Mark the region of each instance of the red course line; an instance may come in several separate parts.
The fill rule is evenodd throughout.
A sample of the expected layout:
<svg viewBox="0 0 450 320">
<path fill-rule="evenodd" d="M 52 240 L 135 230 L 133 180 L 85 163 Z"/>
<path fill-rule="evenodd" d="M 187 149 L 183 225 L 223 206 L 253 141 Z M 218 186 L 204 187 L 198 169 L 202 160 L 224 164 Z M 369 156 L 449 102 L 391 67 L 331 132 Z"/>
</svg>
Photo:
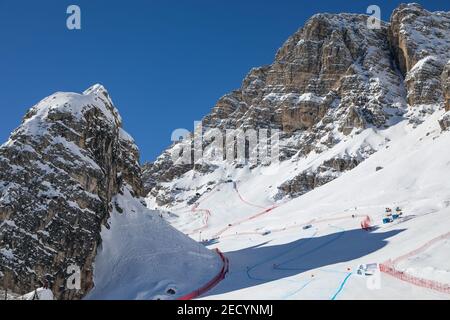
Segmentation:
<svg viewBox="0 0 450 320">
<path fill-rule="evenodd" d="M 195 290 L 189 293 L 178 298 L 176 299 L 179 300 L 189 300 L 194 299 L 200 296 L 210 290 L 214 287 L 221 281 L 224 279 L 229 270 L 229 261 L 219 249 L 216 249 L 216 252 L 219 256 L 222 261 L 222 267 L 218 274 L 212 279 L 207 283 L 198 289 Z"/>
<path fill-rule="evenodd" d="M 261 209 L 265 209 L 267 208 L 259 205 L 253 204 L 244 199 L 238 189 L 236 181 L 235 183 L 234 181 L 233 186 L 234 189 L 241 201 L 251 206 L 256 207 Z"/>
</svg>

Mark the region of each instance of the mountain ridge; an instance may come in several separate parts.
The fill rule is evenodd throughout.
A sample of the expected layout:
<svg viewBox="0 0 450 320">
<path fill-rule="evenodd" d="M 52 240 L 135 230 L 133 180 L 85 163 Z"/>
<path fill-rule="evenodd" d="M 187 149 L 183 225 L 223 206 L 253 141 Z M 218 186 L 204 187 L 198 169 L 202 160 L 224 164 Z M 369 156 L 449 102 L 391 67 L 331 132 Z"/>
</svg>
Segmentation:
<svg viewBox="0 0 450 320">
<path fill-rule="evenodd" d="M 221 130 L 263 128 L 281 130 L 280 160 L 285 161 L 328 150 L 340 142 L 370 127 L 381 130 L 403 119 L 409 108 L 427 104 L 445 104 L 448 109 L 448 98 L 445 102 L 446 66 L 450 58 L 450 32 L 450 12 L 429 12 L 418 4 L 403 4 L 393 11 L 390 22 L 381 22 L 380 29 L 368 29 L 367 24 L 368 16 L 357 14 L 316 14 L 288 39 L 276 53 L 274 62 L 270 65 L 252 69 L 244 79 L 241 88 L 223 96 L 201 122 L 204 127 L 217 128 Z M 175 143 L 153 162 L 143 165 L 144 188 L 159 206 L 181 201 L 180 191 L 166 185 L 193 170 L 200 174 L 214 171 L 215 166 L 207 163 L 175 164 L 170 156 L 180 146 L 190 144 L 189 140 Z M 279 197 L 301 195 L 336 178 L 340 173 L 351 169 L 378 150 L 372 146 L 366 150 L 364 145 L 360 151 L 324 161 L 320 170 L 299 173 L 297 177 L 279 186 Z M 448 116 L 444 116 L 440 121 L 442 129 L 448 128 Z M 203 145 L 205 149 L 214 141 L 204 136 Z"/>
</svg>

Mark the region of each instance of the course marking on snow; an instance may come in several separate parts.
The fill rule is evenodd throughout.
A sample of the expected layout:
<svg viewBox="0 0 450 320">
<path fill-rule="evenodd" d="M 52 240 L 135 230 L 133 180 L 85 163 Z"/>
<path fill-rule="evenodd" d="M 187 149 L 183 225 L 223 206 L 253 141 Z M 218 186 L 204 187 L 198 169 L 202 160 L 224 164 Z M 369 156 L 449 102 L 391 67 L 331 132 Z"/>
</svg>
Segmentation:
<svg viewBox="0 0 450 320">
<path fill-rule="evenodd" d="M 218 249 L 215 250 L 219 256 L 222 262 L 222 267 L 218 274 L 207 283 L 201 287 L 193 291 L 178 298 L 176 299 L 179 300 L 191 300 L 199 297 L 207 292 L 217 285 L 220 282 L 224 279 L 229 270 L 229 261 L 227 257 Z"/>
<path fill-rule="evenodd" d="M 303 286 L 302 286 L 298 289 L 284 297 L 284 300 L 297 294 L 307 287 L 310 284 L 315 280 L 313 279 L 308 280 Z"/>
<path fill-rule="evenodd" d="M 273 256 L 258 263 L 247 269 L 247 274 L 248 278 L 255 280 L 262 281 L 268 280 L 254 277 L 251 275 L 251 271 L 260 266 L 266 263 L 274 260 L 294 250 L 295 250 L 311 241 L 318 232 L 317 229 L 312 236 L 308 238 L 304 239 L 305 238 L 300 239 L 304 241 L 302 241 L 291 249 L 281 252 Z M 276 267 L 273 269 L 277 269 Z"/>
<path fill-rule="evenodd" d="M 337 297 L 340 292 L 341 294 L 341 292 L 344 288 L 344 287 L 348 280 L 351 276 L 353 273 L 351 272 L 348 274 L 347 275 L 339 286 L 338 290 L 336 292 L 331 298 L 331 300 L 336 300 Z"/>
<path fill-rule="evenodd" d="M 262 209 L 266 209 L 266 207 L 258 205 L 251 203 L 248 201 L 244 199 L 244 198 L 239 191 L 238 187 L 237 186 L 237 182 L 234 182 L 233 184 L 233 188 L 234 190 L 237 194 L 239 198 L 242 202 L 251 206 L 256 207 Z"/>
<path fill-rule="evenodd" d="M 202 219 L 203 224 L 202 226 L 198 228 L 193 230 L 189 235 L 195 234 L 207 229 L 209 225 L 209 219 L 211 216 L 211 211 L 208 209 L 199 209 L 198 206 L 199 206 L 201 202 L 205 201 L 211 197 L 218 191 L 217 189 L 220 184 L 214 186 L 214 188 L 209 191 L 209 195 L 207 195 L 203 200 L 199 201 L 193 205 L 190 211 L 193 213 L 199 212 L 203 212 L 203 221 Z"/>
<path fill-rule="evenodd" d="M 330 227 L 340 230 L 335 237 L 297 256 L 273 265 L 273 270 L 290 270 L 307 271 L 310 269 L 300 268 L 294 268 L 284 267 L 282 266 L 318 251 L 336 241 L 343 236 L 346 230 L 339 227 L 330 225 Z M 219 237 L 228 230 L 233 227 L 254 219 L 258 218 L 279 207 L 275 203 L 271 207 L 265 208 L 248 202 L 240 193 L 237 187 L 237 183 L 233 182 L 233 187 L 239 198 L 245 204 L 263 209 L 263 211 L 234 223 L 230 224 L 212 237 Z M 268 278 L 259 278 L 252 275 L 252 271 L 256 268 L 285 255 L 303 245 L 314 239 L 318 232 L 316 227 L 314 234 L 310 237 L 306 239 L 290 249 L 277 254 L 250 267 L 247 267 L 246 273 L 248 278 L 257 281 L 264 281 L 271 280 Z M 333 301 L 343 289 L 348 280 L 352 274 L 337 270 L 320 269 L 322 268 L 316 270 L 321 272 L 342 273 L 347 275 L 340 285 L 336 293 L 332 296 Z M 204 212 L 204 224 L 202 227 L 195 230 L 192 232 L 197 232 L 208 228 L 208 219 L 211 213 L 208 209 L 198 209 L 200 202 L 198 202 L 192 207 L 192 212 L 200 211 Z M 348 219 L 354 219 L 358 215 L 346 216 L 331 217 L 320 219 L 312 219 L 309 223 L 314 223 L 315 224 Z M 310 284 L 310 283 L 317 278 L 313 278 L 302 285 L 292 293 L 286 296 L 285 299 L 300 292 Z M 277 230 L 272 230 L 281 232 L 291 228 L 296 228 L 308 224 L 307 222 L 306 224 L 295 225 Z M 258 234 L 262 236 L 262 233 L 254 232 L 243 232 L 238 234 L 240 235 Z M 281 279 L 290 282 L 301 282 L 303 281 L 288 279 Z M 211 194 L 206 197 L 209 198 Z M 234 236 L 239 235 L 230 235 L 229 236 Z"/>
<path fill-rule="evenodd" d="M 315 237 L 318 232 L 317 228 L 313 235 L 301 242 L 293 248 L 289 249 L 256 264 L 250 267 L 247 267 L 246 273 L 248 278 L 257 281 L 265 281 L 268 279 L 258 278 L 251 274 L 254 269 L 268 262 L 276 259 L 292 251 L 305 244 Z M 271 211 L 277 207 L 274 203 L 273 207 L 265 208 L 252 204 L 244 199 L 240 193 L 235 182 L 233 185 L 234 189 L 238 195 L 240 200 L 245 203 L 263 209 L 263 211 L 254 215 L 229 225 L 217 233 L 214 237 L 218 237 L 226 231 L 235 226 L 259 217 Z M 333 227 L 342 231 L 337 234 L 337 236 L 314 248 L 296 257 L 289 259 L 278 264 L 274 264 L 274 270 L 294 270 L 294 268 L 284 268 L 280 266 L 296 260 L 313 253 L 321 249 L 339 239 L 344 234 L 345 230 L 341 228 Z M 342 216 L 340 217 L 325 218 L 314 222 L 321 223 L 351 218 L 347 216 Z M 300 288 L 296 290 L 295 294 L 304 289 L 312 281 L 309 281 Z M 324 270 L 324 272 L 334 272 L 338 273 L 341 271 L 328 270 Z M 295 270 L 304 271 L 308 271 L 297 267 Z M 342 286 L 342 288 L 347 280 L 346 278 Z M 281 232 L 285 230 L 277 230 Z M 207 228 L 207 225 L 203 227 Z M 250 234 L 248 232 L 244 234 Z"/>
<path fill-rule="evenodd" d="M 295 257 L 274 265 L 274 270 L 289 270 L 308 271 L 311 269 L 301 268 L 291 268 L 281 267 L 281 266 L 313 253 L 336 241 L 344 235 L 345 230 L 339 227 L 331 226 L 340 230 L 341 230 L 336 237 L 327 241 L 324 243 Z M 318 232 L 317 228 L 315 232 L 310 238 L 305 239 L 297 245 L 290 249 L 282 252 L 263 261 L 256 264 L 250 268 L 247 268 L 247 275 L 249 279 L 260 281 L 270 280 L 269 278 L 267 279 L 254 277 L 251 273 L 251 271 L 260 266 L 268 262 L 276 259 L 304 245 L 314 238 Z M 321 268 L 316 271 L 335 273 L 345 273 L 346 276 L 340 285 L 337 291 L 330 300 L 334 300 L 343 289 L 348 280 L 352 274 L 351 272 L 349 273 L 337 270 L 323 269 Z M 314 279 L 313 278 L 294 292 L 284 297 L 287 298 L 298 293 L 308 286 Z M 291 282 L 295 280 L 290 280 Z"/>
<path fill-rule="evenodd" d="M 264 210 L 249 217 L 240 220 L 234 223 L 229 224 L 229 225 L 218 232 L 213 236 L 213 238 L 220 237 L 223 233 L 236 226 L 255 219 L 267 214 L 287 203 L 287 202 L 278 205 L 276 204 L 271 205 L 273 206 L 268 207 L 264 207 L 257 205 L 252 204 L 246 201 L 240 194 L 237 188 L 237 184 L 235 181 L 233 184 L 234 189 L 237 193 L 241 201 L 249 205 L 258 207 L 259 208 Z"/>
<path fill-rule="evenodd" d="M 310 250 L 295 257 L 287 260 L 278 265 L 277 265 L 276 269 L 283 270 L 290 270 L 292 269 L 287 269 L 279 268 L 279 266 L 284 265 L 293 261 L 297 260 L 301 258 L 317 251 L 325 247 L 334 242 L 343 236 L 345 232 L 345 230 L 337 227 L 333 227 L 342 231 L 335 236 L 335 237 L 316 247 L 311 249 Z M 308 239 L 311 239 L 315 236 L 313 234 L 313 237 Z"/>
<path fill-rule="evenodd" d="M 339 287 L 336 293 L 332 296 L 331 300 L 335 300 L 338 295 L 343 289 L 348 280 L 352 274 L 353 273 L 348 273 L 347 275 L 342 282 Z"/>
</svg>

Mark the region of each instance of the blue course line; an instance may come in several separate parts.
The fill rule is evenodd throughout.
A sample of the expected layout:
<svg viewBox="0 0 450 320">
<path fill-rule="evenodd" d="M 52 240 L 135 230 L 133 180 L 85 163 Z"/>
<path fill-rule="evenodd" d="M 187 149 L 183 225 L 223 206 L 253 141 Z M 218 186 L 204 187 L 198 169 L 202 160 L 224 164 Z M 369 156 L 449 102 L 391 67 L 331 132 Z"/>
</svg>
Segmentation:
<svg viewBox="0 0 450 320">
<path fill-rule="evenodd" d="M 344 235 L 345 231 L 344 229 L 334 226 L 334 228 L 342 230 L 337 236 L 314 248 L 300 255 L 293 258 L 287 260 L 275 266 L 274 269 L 279 270 L 293 270 L 306 271 L 306 269 L 297 268 L 281 268 L 278 266 L 284 265 L 290 262 L 298 259 L 308 255 L 319 250 L 337 240 Z M 276 259 L 290 252 L 299 247 L 304 245 L 314 238 L 318 234 L 318 229 L 316 229 L 313 235 L 309 238 L 305 239 L 297 245 L 290 249 L 279 254 L 273 256 L 258 263 L 247 269 L 247 275 L 249 279 L 263 281 L 268 280 L 266 279 L 258 278 L 251 275 L 251 271 L 256 268 L 268 262 Z M 298 293 L 308 286 L 315 279 L 311 279 L 294 292 L 288 295 L 283 299 L 285 299 Z M 343 288 L 351 273 L 347 275 L 337 293 L 333 296 L 332 300 L 336 299 L 335 298 Z M 320 271 L 336 273 L 342 273 L 334 270 L 320 270 Z"/>
<path fill-rule="evenodd" d="M 301 291 L 306 287 L 312 282 L 315 280 L 313 279 L 312 279 L 308 281 L 302 286 L 298 289 L 288 295 L 284 297 L 284 300 L 290 297 L 295 295 Z"/>
<path fill-rule="evenodd" d="M 309 271 L 313 269 L 307 268 L 299 268 L 291 267 L 293 268 L 283 267 L 275 267 L 274 269 L 278 270 L 291 271 Z M 328 273 L 333 273 L 348 274 L 348 272 L 337 270 L 328 269 L 324 269 L 321 268 L 316 270 L 321 272 Z"/>
<path fill-rule="evenodd" d="M 295 270 L 295 268 L 291 269 L 288 269 L 280 268 L 278 267 L 289 263 L 303 257 L 315 252 L 332 243 L 340 238 L 344 235 L 345 232 L 346 231 L 340 228 L 337 228 L 342 230 L 337 236 L 314 248 L 293 258 L 287 260 L 277 265 L 275 269 L 284 270 Z M 298 269 L 301 270 L 303 269 Z"/>
<path fill-rule="evenodd" d="M 280 257 L 292 251 L 305 244 L 314 238 L 318 232 L 317 228 L 314 233 L 311 237 L 306 239 L 302 242 L 301 242 L 296 246 L 288 250 L 283 252 L 252 266 L 251 268 L 247 269 L 247 274 L 248 278 L 255 280 L 263 281 L 267 279 L 258 278 L 251 276 L 250 272 L 255 268 L 267 262 L 271 261 Z M 338 227 L 334 227 L 334 228 L 342 230 L 337 236 L 322 244 L 296 257 L 287 260 L 277 265 L 274 269 L 283 270 L 284 268 L 279 268 L 280 265 L 284 265 L 292 261 L 294 261 L 319 250 L 337 240 L 344 235 L 345 231 L 344 229 Z M 294 270 L 301 270 L 300 268 Z M 285 271 L 290 269 L 284 269 Z"/>
<path fill-rule="evenodd" d="M 253 269 L 268 262 L 278 258 L 298 248 L 299 247 L 304 245 L 314 238 L 314 236 L 318 233 L 317 229 L 312 236 L 306 239 L 301 239 L 304 241 L 302 241 L 298 244 L 292 248 L 286 251 L 284 251 L 280 253 L 262 261 L 261 262 L 254 265 L 250 268 L 247 269 L 247 277 L 253 280 L 265 281 L 267 279 L 263 279 L 254 277 L 250 274 Z"/>
<path fill-rule="evenodd" d="M 353 273 L 349 273 L 342 282 L 339 287 L 337 291 L 333 296 L 331 299 L 331 300 L 335 300 L 338 295 L 343 289 L 347 281 L 350 277 L 352 274 Z"/>
</svg>

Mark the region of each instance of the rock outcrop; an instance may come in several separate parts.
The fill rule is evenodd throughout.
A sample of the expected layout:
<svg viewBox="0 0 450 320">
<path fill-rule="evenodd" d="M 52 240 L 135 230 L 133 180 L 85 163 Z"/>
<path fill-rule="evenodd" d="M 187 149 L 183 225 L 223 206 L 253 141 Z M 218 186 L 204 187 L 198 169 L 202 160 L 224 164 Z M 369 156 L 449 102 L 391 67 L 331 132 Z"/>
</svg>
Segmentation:
<svg viewBox="0 0 450 320">
<path fill-rule="evenodd" d="M 450 129 L 450 113 L 446 113 L 439 121 L 439 124 L 442 130 L 442 131 L 446 131 Z"/>
<path fill-rule="evenodd" d="M 138 149 L 131 138 L 122 128 L 121 119 L 106 90 L 101 85 L 95 85 L 82 94 L 68 93 L 57 93 L 44 99 L 28 111 L 21 126 L 14 131 L 7 142 L 0 147 L 0 286 L 21 294 L 34 290 L 41 281 L 48 281 L 56 298 L 75 299 L 80 298 L 92 288 L 93 263 L 100 240 L 101 225 L 106 225 L 109 214 L 115 205 L 112 200 L 126 183 L 136 198 L 143 195 Z M 67 271 L 70 265 L 79 266 L 81 273 L 81 290 L 74 291 L 66 288 Z"/>
<path fill-rule="evenodd" d="M 443 131 L 450 130 L 450 60 L 449 60 L 445 67 L 441 77 L 444 102 L 444 108 L 446 112 L 441 118 L 439 121 L 440 126 Z"/>
<path fill-rule="evenodd" d="M 401 80 L 396 73 L 391 63 L 390 47 L 387 39 L 388 25 L 383 23 L 380 30 L 371 30 L 366 27 L 367 16 L 361 15 L 339 14 L 341 15 L 319 14 L 313 17 L 280 48 L 272 65 L 253 69 L 244 80 L 241 88 L 221 98 L 210 114 L 203 119 L 203 124 L 208 127 L 233 128 L 275 127 L 288 132 L 314 130 L 324 117 L 348 112 L 352 108 L 360 114 L 361 118 L 354 122 L 348 121 L 342 128 L 348 125 L 363 127 L 367 125 L 381 126 L 391 116 L 383 111 L 383 104 L 396 105 L 398 97 L 401 97 Z"/>
<path fill-rule="evenodd" d="M 442 75 L 442 86 L 444 97 L 444 103 L 446 112 L 450 111 L 450 60 L 449 60 L 445 67 L 443 72 Z"/>
<path fill-rule="evenodd" d="M 339 177 L 341 173 L 354 168 L 362 161 L 355 157 L 350 157 L 346 158 L 342 157 L 343 158 L 333 158 L 326 161 L 315 170 L 311 170 L 302 172 L 300 174 L 278 186 L 278 192 L 274 199 L 281 199 L 287 196 L 294 198 L 302 195 Z"/>
<path fill-rule="evenodd" d="M 437 104 L 443 101 L 441 80 L 440 76 L 446 63 L 450 58 L 450 12 L 430 12 L 426 10 L 421 6 L 417 4 L 402 4 L 393 13 L 389 30 L 389 37 L 392 49 L 395 53 L 395 57 L 402 73 L 406 79 L 406 85 L 408 92 L 408 102 L 411 106 L 425 104 Z"/>
<path fill-rule="evenodd" d="M 405 81 L 408 93 L 407 100 L 410 105 L 433 104 L 438 104 L 443 102 L 443 94 L 441 77 L 444 67 L 444 62 L 432 56 L 428 56 L 417 63 L 407 74 Z"/>
</svg>

